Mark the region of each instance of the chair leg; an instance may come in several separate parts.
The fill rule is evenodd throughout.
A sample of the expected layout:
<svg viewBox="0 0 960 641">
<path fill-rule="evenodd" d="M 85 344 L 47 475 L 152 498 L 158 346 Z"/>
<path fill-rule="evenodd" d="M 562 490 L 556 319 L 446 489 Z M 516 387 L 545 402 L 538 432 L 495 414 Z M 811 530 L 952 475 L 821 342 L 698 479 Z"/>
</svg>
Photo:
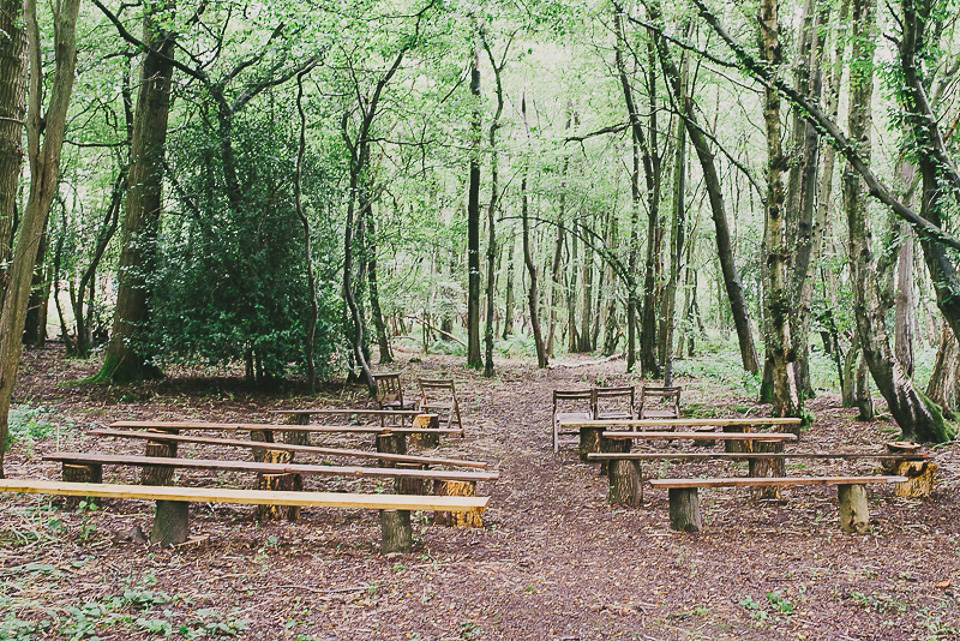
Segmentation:
<svg viewBox="0 0 960 641">
<path fill-rule="evenodd" d="M 462 423 L 461 415 L 458 401 L 454 398 L 454 409 L 456 413 L 456 417 L 459 429 L 461 430 L 461 438 L 465 438 L 464 429 Z M 452 425 L 452 411 L 451 413 L 451 427 Z"/>
</svg>

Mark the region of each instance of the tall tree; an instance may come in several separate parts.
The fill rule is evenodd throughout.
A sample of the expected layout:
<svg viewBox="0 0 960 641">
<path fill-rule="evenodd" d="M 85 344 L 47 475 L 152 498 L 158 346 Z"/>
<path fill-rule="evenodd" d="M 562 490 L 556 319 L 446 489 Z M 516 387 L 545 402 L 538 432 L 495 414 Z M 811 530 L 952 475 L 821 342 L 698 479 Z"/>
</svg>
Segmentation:
<svg viewBox="0 0 960 641">
<path fill-rule="evenodd" d="M 475 44 L 471 61 L 469 90 L 474 102 L 472 113 L 468 187 L 467 220 L 468 234 L 467 257 L 468 282 L 467 315 L 468 344 L 467 361 L 468 367 L 479 368 L 483 366 L 480 344 L 480 299 L 481 295 L 480 262 L 480 175 L 480 147 L 482 142 L 480 101 L 481 79 L 479 64 L 480 54 L 479 44 Z"/>
<path fill-rule="evenodd" d="M 0 294 L 4 291 L 8 277 L 8 265 L 12 256 L 13 224 L 15 215 L 16 199 L 23 157 L 22 140 L 22 130 L 26 107 L 25 101 L 26 81 L 26 36 L 23 19 L 23 0 L 0 0 L 0 266 Z"/>
<path fill-rule="evenodd" d="M 174 0 L 164 0 L 156 4 L 148 4 L 144 14 L 144 50 L 139 91 L 131 135 L 127 193 L 121 233 L 121 251 L 118 268 L 118 286 L 113 328 L 103 364 L 95 379 L 120 383 L 158 377 L 162 373 L 136 345 L 137 334 L 149 318 L 149 290 L 145 278 L 153 263 L 162 205 L 163 164 L 169 114 L 176 36 L 170 25 L 175 7 Z"/>
<path fill-rule="evenodd" d="M 767 190 L 764 208 L 764 313 L 766 353 L 772 369 L 774 414 L 781 416 L 799 416 L 801 404 L 795 377 L 790 306 L 789 276 L 790 252 L 786 232 L 784 178 L 785 159 L 782 151 L 780 95 L 775 88 L 765 87 L 763 115 L 766 128 L 767 154 L 766 174 Z M 782 52 L 780 38 L 779 0 L 762 0 L 760 12 L 760 33 L 762 58 L 766 66 L 776 74 L 782 63 Z"/>
<path fill-rule="evenodd" d="M 49 100 L 45 109 L 43 103 L 43 89 L 46 83 L 42 64 L 41 29 L 38 21 L 36 0 L 25 0 L 23 16 L 29 45 L 29 84 L 26 126 L 31 179 L 28 198 L 19 228 L 10 271 L 10 277 L 0 313 L 0 477 L 4 476 L 3 459 L 8 433 L 8 416 L 19 367 L 27 306 L 39 241 L 57 193 L 62 148 L 76 67 L 76 31 L 79 0 L 64 0 L 53 12 L 55 65 L 49 88 Z"/>
</svg>

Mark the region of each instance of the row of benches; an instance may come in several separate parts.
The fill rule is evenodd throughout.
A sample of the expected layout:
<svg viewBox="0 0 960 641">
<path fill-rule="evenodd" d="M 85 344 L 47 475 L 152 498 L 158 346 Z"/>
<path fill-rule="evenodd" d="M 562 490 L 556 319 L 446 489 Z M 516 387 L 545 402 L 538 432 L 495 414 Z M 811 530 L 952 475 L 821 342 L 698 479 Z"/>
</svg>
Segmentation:
<svg viewBox="0 0 960 641">
<path fill-rule="evenodd" d="M 89 430 L 88 435 L 146 441 L 147 456 L 73 452 L 58 452 L 44 456 L 45 460 L 59 462 L 63 467 L 63 481 L 29 480 L 6 480 L 0 483 L 0 491 L 96 498 L 119 498 L 157 501 L 157 509 L 150 540 L 166 545 L 184 542 L 189 534 L 189 504 L 195 502 L 257 504 L 260 518 L 296 518 L 301 506 L 380 510 L 381 549 L 384 553 L 407 552 L 412 548 L 411 510 L 435 511 L 435 523 L 478 525 L 489 498 L 476 496 L 476 482 L 497 480 L 500 473 L 488 471 L 486 462 L 431 456 L 407 455 L 407 436 L 432 446 L 443 434 L 462 434 L 462 430 L 439 428 L 437 415 L 416 415 L 412 427 L 350 425 L 336 426 L 304 425 L 310 415 L 335 413 L 313 409 L 292 411 L 296 425 L 270 425 L 247 423 L 124 421 L 111 424 L 109 428 Z M 175 469 L 257 473 L 257 490 L 169 487 Z M 395 481 L 396 494 L 303 492 L 303 476 L 385 479 Z M 177 458 L 177 446 L 184 444 L 247 449 L 253 454 L 253 461 Z M 377 451 L 314 446 L 309 444 L 309 434 L 375 434 Z M 380 467 L 292 463 L 295 452 L 376 461 Z M 102 466 L 142 467 L 142 485 L 103 484 Z M 377 410 L 348 410 L 350 414 L 397 419 Z M 229 438 L 180 434 L 181 431 L 215 432 Z M 275 433 L 297 442 L 273 442 Z M 242 432 L 250 433 L 250 441 L 235 437 Z"/>
<path fill-rule="evenodd" d="M 801 485 L 837 485 L 841 528 L 849 532 L 865 532 L 869 521 L 866 493 L 866 485 L 891 483 L 906 484 L 912 480 L 905 475 L 857 476 L 786 477 L 782 470 L 787 459 L 881 460 L 888 469 L 894 469 L 900 464 L 927 461 L 922 453 L 894 454 L 851 452 L 783 452 L 783 444 L 798 441 L 798 435 L 787 432 L 747 432 L 760 426 L 799 427 L 800 420 L 791 418 L 733 418 L 729 419 L 618 420 L 610 421 L 571 421 L 564 425 L 580 432 L 580 452 L 582 460 L 601 463 L 607 470 L 611 502 L 636 506 L 643 502 L 641 462 L 660 460 L 706 461 L 712 460 L 749 462 L 749 476 L 740 478 L 654 479 L 648 481 L 652 487 L 668 490 L 671 528 L 692 533 L 703 528 L 698 489 L 721 487 L 752 487 L 772 489 Z M 632 452 L 630 446 L 633 441 L 685 441 L 703 444 L 723 441 L 728 451 L 722 453 L 662 451 L 654 452 Z M 714 427 L 735 431 L 712 432 L 698 431 L 667 431 L 679 427 L 699 429 Z M 629 428 L 623 432 L 612 428 Z"/>
</svg>

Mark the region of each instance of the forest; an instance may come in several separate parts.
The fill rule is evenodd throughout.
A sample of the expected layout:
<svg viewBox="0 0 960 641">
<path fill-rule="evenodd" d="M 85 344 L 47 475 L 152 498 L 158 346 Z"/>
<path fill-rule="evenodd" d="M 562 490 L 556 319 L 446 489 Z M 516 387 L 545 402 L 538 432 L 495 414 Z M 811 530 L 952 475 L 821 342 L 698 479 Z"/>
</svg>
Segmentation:
<svg viewBox="0 0 960 641">
<path fill-rule="evenodd" d="M 206 443 L 182 430 L 251 430 L 251 441 L 273 444 L 273 432 L 252 430 L 277 414 L 370 409 L 384 430 L 382 376 L 399 371 L 399 441 L 374 440 L 380 467 L 421 471 L 368 473 L 365 467 L 329 486 L 336 492 L 374 487 L 364 474 L 395 474 L 399 499 L 451 459 L 405 460 L 403 384 L 421 386 L 420 412 L 428 409 L 423 380 L 450 379 L 461 438 L 436 434 L 438 453 L 470 456 L 477 471 L 431 480 L 504 477 L 490 489 L 486 527 L 431 529 L 399 546 L 400 560 L 372 561 L 368 528 L 359 517 L 305 515 L 299 524 L 263 525 L 280 509 L 257 503 L 256 530 L 193 510 L 209 535 L 170 548 L 136 548 L 135 517 L 152 514 L 150 506 L 97 513 L 99 501 L 16 498 L 0 519 L 0 576 L 18 578 L 0 593 L 0 639 L 241 636 L 261 639 L 916 639 L 956 638 L 960 541 L 954 512 L 960 490 L 960 16 L 958 0 L 0 0 L 0 481 L 56 473 L 45 469 L 66 447 L 114 453 L 104 426 L 157 420 L 146 455 L 174 459 L 179 444 Z M 592 418 L 598 418 L 597 388 L 684 387 L 676 420 L 795 419 L 794 437 L 817 451 L 787 452 L 745 439 L 724 456 L 765 452 L 790 471 L 827 473 L 840 498 L 803 494 L 799 517 L 783 506 L 779 489 L 759 494 L 745 516 L 732 494 L 704 501 L 706 531 L 689 538 L 672 537 L 657 515 L 667 496 L 654 495 L 651 510 L 629 511 L 645 502 L 640 484 L 671 468 L 698 474 L 709 469 L 695 442 L 681 464 L 630 464 L 638 477 L 629 499 L 617 494 L 614 436 L 594 430 L 609 489 L 588 464 L 585 426 L 577 452 L 558 451 L 557 390 L 592 389 Z M 792 455 L 881 459 L 881 446 L 941 467 L 933 500 L 878 491 L 869 505 L 879 516 L 850 527 L 844 522 L 845 486 L 827 461 L 784 463 Z M 259 489 L 303 493 L 301 475 L 263 465 L 292 465 L 293 451 L 311 451 L 308 431 L 284 433 L 278 449 L 253 449 Z M 250 586 L 297 588 L 317 615 L 276 593 L 251 615 Z M 410 508 L 379 507 L 384 553 L 392 526 L 410 531 Z M 100 467 L 64 462 L 63 479 L 100 484 Z M 370 425 L 292 423 L 340 432 L 341 446 Z M 142 485 L 176 485 L 162 466 L 144 464 Z M 176 468 L 199 490 L 224 477 Z M 34 600 L 31 590 L 59 590 L 75 572 L 92 581 Z M 564 595 L 583 580 L 597 600 L 579 596 L 567 612 Z M 780 543 L 788 541 L 802 571 L 780 567 Z M 837 500 L 849 550 L 834 549 Z M 83 586 L 127 586 L 112 602 Z M 433 619 L 432 594 L 450 600 L 451 612 Z M 159 494 L 157 523 L 178 515 Z M 476 609 L 469 584 L 457 584 L 462 562 L 476 587 Z M 117 567 L 83 561 L 118 554 Z M 303 553 L 316 581 L 297 574 Z M 411 443 L 419 443 L 420 415 L 409 426 Z M 635 565 L 616 560 L 637 544 Z M 139 445 L 126 439 L 119 447 L 130 458 Z M 554 453 L 548 453 L 553 393 Z M 221 421 L 163 426 L 162 421 Z"/>
<path fill-rule="evenodd" d="M 490 377 L 501 353 L 534 354 L 541 368 L 565 352 L 623 356 L 626 370 L 671 382 L 676 363 L 714 341 L 739 352 L 742 371 L 779 416 L 802 416 L 817 387 L 835 390 L 868 417 L 879 394 L 907 438 L 946 442 L 959 388 L 956 330 L 960 329 L 954 224 L 960 186 L 956 163 L 957 30 L 949 1 L 877 7 L 868 2 L 763 2 L 719 9 L 700 2 L 467 4 L 363 2 L 348 6 L 158 2 L 110 7 L 94 0 L 39 8 L 8 1 L 3 12 L 1 250 L 4 256 L 3 408 L 8 408 L 20 352 L 20 325 L 28 346 L 59 336 L 72 358 L 103 357 L 95 380 L 119 383 L 156 377 L 173 365 L 218 367 L 265 386 L 304 376 L 310 386 L 341 375 L 370 385 L 373 370 L 392 361 L 394 345 L 455 353 Z M 826 373 L 815 382 L 810 363 L 819 359 Z"/>
</svg>

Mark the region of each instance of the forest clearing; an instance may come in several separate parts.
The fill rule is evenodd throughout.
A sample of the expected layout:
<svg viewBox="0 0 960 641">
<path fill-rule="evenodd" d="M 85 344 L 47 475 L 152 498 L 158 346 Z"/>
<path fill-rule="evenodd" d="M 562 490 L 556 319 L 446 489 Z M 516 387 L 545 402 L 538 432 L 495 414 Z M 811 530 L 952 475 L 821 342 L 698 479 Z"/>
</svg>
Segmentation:
<svg viewBox="0 0 960 641">
<path fill-rule="evenodd" d="M 675 639 L 924 640 L 960 638 L 960 184 L 960 23 L 955 0 L 682 0 L 250 2 L 246 0 L 0 0 L 0 640 L 158 638 L 671 640 Z"/>
<path fill-rule="evenodd" d="M 482 529 L 429 526 L 422 512 L 413 527 L 417 541 L 413 553 L 389 557 L 379 554 L 376 519 L 367 511 L 304 510 L 299 522 L 255 522 L 249 506 L 198 506 L 193 515 L 193 542 L 172 549 L 126 540 L 134 526 L 150 532 L 151 504 L 110 500 L 99 511 L 73 510 L 45 497 L 4 497 L 0 559 L 5 574 L 2 596 L 6 618 L 0 628 L 8 638 L 197 638 L 206 633 L 268 639 L 841 639 L 953 639 L 958 626 L 960 448 L 955 445 L 934 452 L 941 473 L 930 499 L 901 499 L 886 488 L 871 491 L 871 523 L 867 535 L 845 534 L 837 526 L 836 493 L 832 488 L 787 488 L 781 501 L 753 501 L 748 490 L 712 490 L 704 495 L 705 530 L 695 535 L 669 529 L 666 491 L 647 489 L 641 508 L 610 507 L 606 479 L 568 447 L 555 457 L 549 444 L 550 390 L 581 387 L 602 378 L 607 384 L 635 382 L 622 374 L 622 363 L 540 371 L 528 360 L 510 360 L 501 376 L 486 380 L 447 355 L 400 365 L 404 375 L 456 376 L 464 412 L 467 438 L 448 437 L 436 452 L 489 461 L 502 478 L 480 486 L 491 498 Z M 263 394 L 229 381 L 183 378 L 126 388 L 55 387 L 50 383 L 82 377 L 91 366 L 62 360 L 59 347 L 29 353 L 23 385 L 30 402 L 61 426 L 60 449 L 87 451 L 105 446 L 83 431 L 116 419 L 155 418 L 269 422 L 271 408 L 308 404 L 342 406 L 364 398 L 361 389 L 328 387 L 319 395 Z M 817 422 L 802 438 L 808 448 L 867 449 L 892 437 L 889 419 L 863 424 L 830 393 L 814 401 Z M 763 410 L 717 379 L 683 379 L 691 413 L 753 414 Z M 57 447 L 54 434 L 32 440 L 27 436 L 8 454 L 15 476 L 57 478 L 59 467 L 40 458 Z M 649 475 L 739 473 L 736 463 L 663 463 L 646 468 Z M 873 473 L 876 463 L 824 462 L 790 464 L 789 474 Z M 250 486 L 245 475 L 179 471 L 177 484 Z M 369 481 L 307 480 L 311 484 L 346 493 Z M 141 452 L 143 444 L 118 441 L 108 451 Z M 135 471 L 105 473 L 114 482 L 137 482 Z M 324 443 L 358 443 L 352 436 L 322 439 Z M 31 635 L 29 624 L 49 625 Z M 201 456 L 196 448 L 180 455 Z"/>
</svg>

